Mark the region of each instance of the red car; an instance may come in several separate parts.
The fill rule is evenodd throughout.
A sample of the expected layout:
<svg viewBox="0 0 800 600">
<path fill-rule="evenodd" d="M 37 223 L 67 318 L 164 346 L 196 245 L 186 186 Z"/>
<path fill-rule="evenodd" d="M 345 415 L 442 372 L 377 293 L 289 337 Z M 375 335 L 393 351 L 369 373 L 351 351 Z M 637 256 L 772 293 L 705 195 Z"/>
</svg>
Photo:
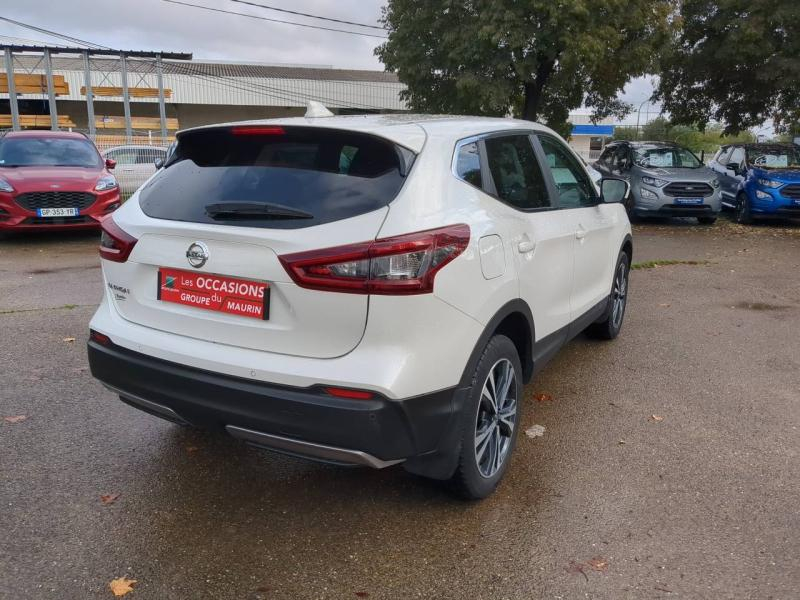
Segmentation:
<svg viewBox="0 0 800 600">
<path fill-rule="evenodd" d="M 111 160 L 103 160 L 91 140 L 82 134 L 56 131 L 24 131 L 7 133 L 0 138 L 0 232 L 9 231 L 98 228 L 101 218 L 120 206 L 120 191 L 117 181 L 110 171 L 116 164 Z"/>
</svg>

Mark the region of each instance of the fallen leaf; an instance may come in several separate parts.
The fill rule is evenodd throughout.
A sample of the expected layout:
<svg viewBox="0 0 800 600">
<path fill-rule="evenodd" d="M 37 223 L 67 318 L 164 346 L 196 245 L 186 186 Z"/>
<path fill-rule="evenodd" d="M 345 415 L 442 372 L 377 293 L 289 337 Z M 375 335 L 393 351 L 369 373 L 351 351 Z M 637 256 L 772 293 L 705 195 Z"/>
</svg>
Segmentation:
<svg viewBox="0 0 800 600">
<path fill-rule="evenodd" d="M 660 302 L 659 307 L 669 307 L 672 305 L 669 303 L 661 303 Z"/>
<path fill-rule="evenodd" d="M 623 445 L 627 443 L 625 440 L 621 439 L 618 442 L 619 445 Z"/>
<path fill-rule="evenodd" d="M 552 395 L 543 392 L 541 393 L 535 393 L 533 396 L 534 400 L 535 400 L 539 402 L 548 401 L 552 401 L 553 399 Z"/>
<path fill-rule="evenodd" d="M 663 421 L 664 417 L 660 415 L 653 414 L 652 416 L 651 414 L 650 420 L 657 422 Z"/>
<path fill-rule="evenodd" d="M 100 496 L 101 502 L 105 505 L 113 504 L 120 496 L 118 492 L 117 494 L 106 494 Z"/>
<path fill-rule="evenodd" d="M 362 591 L 358 591 L 360 592 L 355 592 L 355 595 L 360 598 L 365 598 L 369 596 L 368 592 Z"/>
<path fill-rule="evenodd" d="M 65 337 L 67 338 L 63 338 L 63 342 L 70 343 L 77 341 L 75 337 Z"/>
<path fill-rule="evenodd" d="M 4 417 L 4 420 L 9 423 L 13 424 L 18 423 L 27 419 L 27 415 L 18 415 L 16 416 L 10 416 Z"/>
<path fill-rule="evenodd" d="M 110 589 L 116 597 L 121 597 L 133 591 L 132 585 L 137 582 L 137 580 L 127 579 L 125 576 L 112 580 L 109 584 Z"/>
<path fill-rule="evenodd" d="M 195 446 L 188 446 L 187 445 L 186 450 L 189 453 L 193 453 L 199 450 L 199 448 Z"/>
<path fill-rule="evenodd" d="M 544 427 L 540 425 L 533 425 L 525 431 L 526 436 L 530 438 L 534 438 L 543 436 L 545 431 Z"/>
<path fill-rule="evenodd" d="M 598 556 L 591 559 L 587 561 L 587 565 L 595 571 L 604 572 L 608 569 L 608 561 L 603 558 Z"/>
</svg>

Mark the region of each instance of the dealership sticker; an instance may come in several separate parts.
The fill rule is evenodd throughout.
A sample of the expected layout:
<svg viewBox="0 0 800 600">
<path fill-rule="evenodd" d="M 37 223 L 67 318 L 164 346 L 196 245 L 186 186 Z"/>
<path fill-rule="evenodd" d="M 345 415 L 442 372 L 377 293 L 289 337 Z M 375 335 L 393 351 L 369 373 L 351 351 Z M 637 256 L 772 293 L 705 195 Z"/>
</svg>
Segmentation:
<svg viewBox="0 0 800 600">
<path fill-rule="evenodd" d="M 264 320 L 269 318 L 269 283 L 234 278 L 217 275 L 166 268 L 159 268 L 157 294 L 158 300 L 219 312 Z"/>
</svg>

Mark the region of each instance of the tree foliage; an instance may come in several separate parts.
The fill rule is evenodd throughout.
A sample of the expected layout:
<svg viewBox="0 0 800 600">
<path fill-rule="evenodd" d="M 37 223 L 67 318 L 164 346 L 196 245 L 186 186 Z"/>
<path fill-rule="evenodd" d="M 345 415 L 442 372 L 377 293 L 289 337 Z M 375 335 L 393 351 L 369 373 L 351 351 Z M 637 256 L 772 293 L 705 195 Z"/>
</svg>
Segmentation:
<svg viewBox="0 0 800 600">
<path fill-rule="evenodd" d="M 680 9 L 680 30 L 662 60 L 662 73 L 657 94 L 674 122 L 704 126 L 710 121 L 725 123 L 725 133 L 735 133 L 773 118 L 778 130 L 786 130 L 800 119 L 800 0 L 683 0 Z"/>
<path fill-rule="evenodd" d="M 748 132 L 743 132 L 737 135 L 731 136 L 724 135 L 722 126 L 716 125 L 709 126 L 702 131 L 695 126 L 691 126 L 676 124 L 663 117 L 658 117 L 638 129 L 634 127 L 616 127 L 613 136 L 615 140 L 629 140 L 672 141 L 688 148 L 698 154 L 703 151 L 708 155 L 714 152 L 722 145 L 737 142 L 756 142 L 755 137 Z"/>
<path fill-rule="evenodd" d="M 669 40 L 671 0 L 435 0 L 390 0 L 383 14 L 383 23 L 389 30 L 389 39 L 375 51 L 388 70 L 396 72 L 407 88 L 404 98 L 412 110 L 428 112 L 504 116 L 510 113 L 528 120 L 543 119 L 562 132 L 570 110 L 584 105 L 593 109 L 595 117 L 626 114 L 631 108 L 616 98 L 630 78 L 652 71 L 656 50 Z"/>
</svg>

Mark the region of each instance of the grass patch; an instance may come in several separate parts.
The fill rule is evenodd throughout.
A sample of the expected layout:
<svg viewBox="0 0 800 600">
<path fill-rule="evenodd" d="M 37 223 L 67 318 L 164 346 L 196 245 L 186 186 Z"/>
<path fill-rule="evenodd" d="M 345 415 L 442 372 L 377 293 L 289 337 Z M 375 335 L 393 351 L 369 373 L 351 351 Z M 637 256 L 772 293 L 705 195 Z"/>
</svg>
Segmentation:
<svg viewBox="0 0 800 600">
<path fill-rule="evenodd" d="M 54 310 L 71 310 L 76 308 L 95 307 L 99 305 L 95 304 L 88 304 L 84 305 L 74 304 L 67 304 L 55 307 L 33 308 L 7 309 L 0 309 L 0 315 L 5 315 L 21 313 L 26 313 L 47 311 Z"/>
<path fill-rule="evenodd" d="M 680 265 L 689 265 L 696 266 L 709 264 L 709 261 L 705 260 L 681 260 L 663 259 L 661 260 L 656 260 L 634 263 L 631 265 L 631 269 L 637 270 L 642 269 L 649 269 L 658 268 L 663 266 Z"/>
</svg>

